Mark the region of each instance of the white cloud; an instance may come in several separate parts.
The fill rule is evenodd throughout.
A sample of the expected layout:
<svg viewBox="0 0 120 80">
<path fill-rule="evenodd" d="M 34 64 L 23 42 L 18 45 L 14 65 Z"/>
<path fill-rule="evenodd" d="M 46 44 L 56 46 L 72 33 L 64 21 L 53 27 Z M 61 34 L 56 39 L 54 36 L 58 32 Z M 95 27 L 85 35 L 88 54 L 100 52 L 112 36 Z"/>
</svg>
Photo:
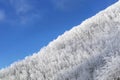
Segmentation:
<svg viewBox="0 0 120 80">
<path fill-rule="evenodd" d="M 52 0 L 52 1 L 55 7 L 56 6 L 58 8 L 63 9 L 67 6 L 66 3 L 68 3 L 68 0 Z"/>
<path fill-rule="evenodd" d="M 43 15 L 39 9 L 35 7 L 37 6 L 35 5 L 30 1 L 32 0 L 10 0 L 11 5 L 15 11 L 15 13 L 17 17 L 17 22 L 21 24 L 27 24 L 29 22 L 30 23 L 35 22 L 32 20 L 36 19 L 35 20 L 39 18 L 41 19 Z"/>
<path fill-rule="evenodd" d="M 54 7 L 59 9 L 62 10 L 68 10 L 72 9 L 81 2 L 83 1 L 81 0 L 52 0 L 52 3 Z"/>
<path fill-rule="evenodd" d="M 18 15 L 23 15 L 30 11 L 32 7 L 27 1 L 28 0 L 10 0 L 10 2 L 13 7 Z"/>
<path fill-rule="evenodd" d="M 5 19 L 5 12 L 2 10 L 0 10 L 0 21 L 6 20 Z"/>
</svg>

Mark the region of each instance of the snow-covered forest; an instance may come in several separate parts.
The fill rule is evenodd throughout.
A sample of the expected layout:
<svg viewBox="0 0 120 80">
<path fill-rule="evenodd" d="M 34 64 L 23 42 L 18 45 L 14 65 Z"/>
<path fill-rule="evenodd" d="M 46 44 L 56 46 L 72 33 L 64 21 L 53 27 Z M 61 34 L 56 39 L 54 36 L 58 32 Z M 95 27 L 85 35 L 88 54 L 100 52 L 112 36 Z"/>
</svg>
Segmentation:
<svg viewBox="0 0 120 80">
<path fill-rule="evenodd" d="M 67 31 L 62 35 L 60 36 L 55 40 L 51 42 L 47 46 L 43 48 L 37 53 L 35 53 L 31 56 L 26 57 L 24 60 L 11 64 L 10 66 L 4 69 L 0 70 L 0 80 L 120 80 L 120 1 L 119 1 L 114 4 L 106 9 L 100 12 L 94 16 L 86 20 L 79 25 L 74 27 L 69 31 Z"/>
</svg>

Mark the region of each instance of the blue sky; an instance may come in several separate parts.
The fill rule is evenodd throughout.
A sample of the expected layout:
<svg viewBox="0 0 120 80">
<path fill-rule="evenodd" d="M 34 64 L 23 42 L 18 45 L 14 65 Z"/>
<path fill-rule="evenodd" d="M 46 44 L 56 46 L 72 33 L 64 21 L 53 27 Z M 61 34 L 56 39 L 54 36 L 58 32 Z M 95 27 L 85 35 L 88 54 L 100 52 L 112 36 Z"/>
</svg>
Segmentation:
<svg viewBox="0 0 120 80">
<path fill-rule="evenodd" d="M 44 46 L 45 46 L 51 41 L 57 38 L 57 36 L 61 35 L 62 34 L 67 30 L 71 29 L 74 26 L 78 25 L 84 20 L 94 15 L 98 12 L 104 9 L 110 5 L 116 2 L 118 0 L 0 0 L 0 68 L 2 68 L 8 66 L 12 63 L 19 60 L 24 59 L 25 56 L 31 55 L 35 52 L 37 52 Z"/>
</svg>

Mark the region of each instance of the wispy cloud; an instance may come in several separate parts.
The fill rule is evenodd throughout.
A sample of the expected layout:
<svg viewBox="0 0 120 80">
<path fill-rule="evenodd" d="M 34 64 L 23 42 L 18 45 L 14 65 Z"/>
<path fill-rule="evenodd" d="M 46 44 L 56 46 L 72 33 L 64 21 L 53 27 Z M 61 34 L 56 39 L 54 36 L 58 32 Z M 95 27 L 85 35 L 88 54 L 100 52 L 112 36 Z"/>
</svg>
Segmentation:
<svg viewBox="0 0 120 80">
<path fill-rule="evenodd" d="M 67 6 L 68 0 L 52 0 L 53 5 L 58 8 L 61 9 L 65 9 Z"/>
<path fill-rule="evenodd" d="M 58 9 L 63 10 L 69 10 L 75 8 L 73 7 L 80 5 L 78 4 L 84 0 L 52 0 L 52 3 L 54 6 L 55 7 Z"/>
<path fill-rule="evenodd" d="M 15 10 L 17 14 L 22 15 L 26 14 L 27 13 L 32 9 L 32 5 L 29 4 L 27 0 L 10 0 L 11 5 L 12 5 Z"/>
<path fill-rule="evenodd" d="M 6 16 L 4 11 L 2 10 L 0 10 L 0 21 L 4 21 Z"/>
<path fill-rule="evenodd" d="M 44 15 L 40 15 L 43 13 L 39 13 L 41 12 L 34 6 L 37 6 L 29 2 L 32 0 L 10 0 L 11 5 L 13 8 L 15 12 L 18 19 L 17 18 L 17 22 L 24 24 L 28 23 L 29 21 L 29 24 L 31 20 L 32 22 L 32 20 L 38 18 L 42 18 L 40 17 Z"/>
</svg>

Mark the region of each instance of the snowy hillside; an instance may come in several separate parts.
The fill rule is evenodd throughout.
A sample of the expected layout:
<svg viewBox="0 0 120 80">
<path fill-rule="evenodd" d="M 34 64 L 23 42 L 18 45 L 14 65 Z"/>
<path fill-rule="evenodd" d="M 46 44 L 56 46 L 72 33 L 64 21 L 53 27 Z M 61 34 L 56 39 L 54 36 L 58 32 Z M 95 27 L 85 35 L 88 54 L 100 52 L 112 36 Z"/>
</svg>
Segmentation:
<svg viewBox="0 0 120 80">
<path fill-rule="evenodd" d="M 50 43 L 49 44 L 49 45 L 43 48 L 37 53 L 36 53 L 31 56 L 27 57 L 23 60 L 12 64 L 12 65 L 7 68 L 0 70 L 0 80 L 117 80 L 120 76 L 120 1 L 118 1 L 118 2 L 114 4 L 106 9 L 100 12 L 96 15 L 86 20 L 81 24 L 66 32 L 55 40 Z"/>
</svg>

